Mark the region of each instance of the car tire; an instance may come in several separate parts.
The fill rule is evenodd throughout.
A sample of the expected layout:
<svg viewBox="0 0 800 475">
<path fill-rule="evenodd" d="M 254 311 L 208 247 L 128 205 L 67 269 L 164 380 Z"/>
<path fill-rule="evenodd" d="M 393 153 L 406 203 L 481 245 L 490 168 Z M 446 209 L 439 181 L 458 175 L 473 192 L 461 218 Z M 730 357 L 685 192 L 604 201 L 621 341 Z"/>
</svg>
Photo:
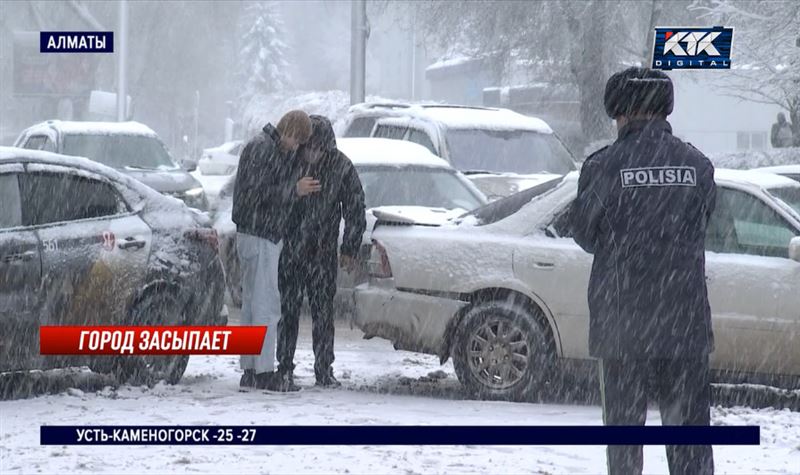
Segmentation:
<svg viewBox="0 0 800 475">
<path fill-rule="evenodd" d="M 152 385 L 162 380 L 170 384 L 177 384 L 183 375 L 188 364 L 189 355 L 148 355 L 144 356 L 130 356 L 118 358 L 113 370 L 118 382 L 137 385 L 141 384 Z M 173 293 L 165 290 L 161 290 L 150 293 L 136 303 L 130 311 L 130 323 L 137 326 L 152 325 L 163 325 L 168 326 L 185 325 L 187 321 L 185 310 Z"/>
<path fill-rule="evenodd" d="M 468 309 L 456 330 L 453 351 L 454 367 L 459 380 L 470 395 L 482 399 L 514 401 L 528 400 L 549 381 L 554 365 L 554 351 L 544 327 L 536 315 L 536 309 L 520 303 L 503 301 L 479 302 Z"/>
</svg>

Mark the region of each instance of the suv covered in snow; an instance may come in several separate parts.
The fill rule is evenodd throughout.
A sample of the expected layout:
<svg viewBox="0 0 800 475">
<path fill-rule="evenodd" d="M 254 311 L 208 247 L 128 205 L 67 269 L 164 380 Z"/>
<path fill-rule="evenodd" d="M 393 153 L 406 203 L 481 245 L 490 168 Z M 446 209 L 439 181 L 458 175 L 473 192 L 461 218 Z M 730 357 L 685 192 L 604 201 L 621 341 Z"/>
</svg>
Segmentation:
<svg viewBox="0 0 800 475">
<path fill-rule="evenodd" d="M 153 130 L 139 122 L 84 122 L 51 120 L 34 125 L 23 131 L 17 139 L 14 145 L 21 148 L 46 151 L 84 157 L 113 168 L 142 182 L 159 192 L 181 199 L 189 206 L 203 210 L 208 209 L 208 202 L 201 184 L 185 170 L 174 161 L 167 149 Z"/>
<path fill-rule="evenodd" d="M 150 356 L 40 356 L 38 338 L 40 325 L 225 325 L 227 318 L 222 314 L 225 287 L 223 269 L 219 258 L 217 235 L 205 214 L 189 208 L 176 199 L 162 195 L 130 177 L 88 159 L 0 146 L 0 372 L 86 365 L 99 372 L 114 372 L 120 381 L 150 382 L 159 378 L 175 384 L 181 377 L 188 362 L 188 355 Z"/>
<path fill-rule="evenodd" d="M 498 198 L 555 179 L 577 169 L 576 161 L 547 123 L 540 119 L 523 115 L 507 109 L 438 104 L 421 104 L 415 105 L 391 103 L 387 104 L 360 104 L 352 106 L 344 120 L 343 136 L 358 136 L 372 123 L 371 136 L 410 141 L 422 145 L 467 175 L 489 198 Z"/>
</svg>

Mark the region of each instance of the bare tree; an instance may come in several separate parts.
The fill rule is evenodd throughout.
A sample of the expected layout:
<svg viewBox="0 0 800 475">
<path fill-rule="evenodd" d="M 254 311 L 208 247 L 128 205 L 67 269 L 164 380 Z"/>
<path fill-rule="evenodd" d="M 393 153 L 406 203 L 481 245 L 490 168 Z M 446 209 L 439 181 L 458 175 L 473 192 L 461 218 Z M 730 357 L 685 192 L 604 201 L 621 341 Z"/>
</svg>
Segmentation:
<svg viewBox="0 0 800 475">
<path fill-rule="evenodd" d="M 726 89 L 729 95 L 752 101 L 777 105 L 789 112 L 794 134 L 800 134 L 800 42 L 800 1 L 760 1 L 696 0 L 690 8 L 714 24 L 721 24 L 734 27 L 733 60 L 730 72 L 720 79 L 720 85 Z"/>
<path fill-rule="evenodd" d="M 587 0 L 579 2 L 547 0 L 534 2 L 526 1 L 451 2 L 442 1 L 416 2 L 422 29 L 448 51 L 498 59 L 494 65 L 507 72 L 510 66 L 523 66 L 529 68 L 529 76 L 537 82 L 545 81 L 573 84 L 578 92 L 580 125 L 586 143 L 607 139 L 612 134 L 611 123 L 604 113 L 602 102 L 605 82 L 613 71 L 632 64 L 647 65 L 651 59 L 654 28 L 658 22 L 679 22 L 692 15 L 686 10 L 690 0 L 666 1 Z"/>
</svg>

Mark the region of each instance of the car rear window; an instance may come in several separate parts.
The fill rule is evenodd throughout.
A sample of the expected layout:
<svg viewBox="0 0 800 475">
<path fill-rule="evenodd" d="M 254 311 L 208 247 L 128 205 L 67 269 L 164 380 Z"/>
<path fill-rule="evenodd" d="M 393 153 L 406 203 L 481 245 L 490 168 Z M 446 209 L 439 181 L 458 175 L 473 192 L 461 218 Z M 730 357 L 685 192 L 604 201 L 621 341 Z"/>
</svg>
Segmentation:
<svg viewBox="0 0 800 475">
<path fill-rule="evenodd" d="M 377 126 L 374 136 L 375 137 L 393 139 L 402 140 L 404 137 L 408 127 L 401 126 L 387 125 L 382 125 Z"/>
<path fill-rule="evenodd" d="M 369 137 L 371 133 L 377 117 L 360 117 L 354 119 L 350 124 L 343 137 Z"/>
<path fill-rule="evenodd" d="M 554 134 L 546 134 L 532 131 L 475 129 L 449 129 L 446 134 L 450 161 L 458 170 L 476 172 L 484 171 L 491 172 L 508 172 L 522 174 L 540 173 L 544 172 L 563 175 L 577 168 L 571 155 Z"/>
</svg>

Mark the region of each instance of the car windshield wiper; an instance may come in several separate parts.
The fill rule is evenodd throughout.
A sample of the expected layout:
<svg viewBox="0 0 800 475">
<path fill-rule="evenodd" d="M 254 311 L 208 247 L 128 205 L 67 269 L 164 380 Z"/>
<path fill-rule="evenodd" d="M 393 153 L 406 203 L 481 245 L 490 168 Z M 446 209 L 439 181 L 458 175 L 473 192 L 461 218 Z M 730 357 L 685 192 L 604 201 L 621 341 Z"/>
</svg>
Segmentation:
<svg viewBox="0 0 800 475">
<path fill-rule="evenodd" d="M 142 170 L 153 171 L 158 170 L 158 168 L 148 167 L 139 166 L 135 165 L 126 165 L 122 168 L 130 170 Z"/>
<path fill-rule="evenodd" d="M 499 172 L 492 171 L 486 170 L 474 169 L 476 170 L 466 170 L 461 172 L 465 175 L 482 174 L 499 174 Z"/>
</svg>

